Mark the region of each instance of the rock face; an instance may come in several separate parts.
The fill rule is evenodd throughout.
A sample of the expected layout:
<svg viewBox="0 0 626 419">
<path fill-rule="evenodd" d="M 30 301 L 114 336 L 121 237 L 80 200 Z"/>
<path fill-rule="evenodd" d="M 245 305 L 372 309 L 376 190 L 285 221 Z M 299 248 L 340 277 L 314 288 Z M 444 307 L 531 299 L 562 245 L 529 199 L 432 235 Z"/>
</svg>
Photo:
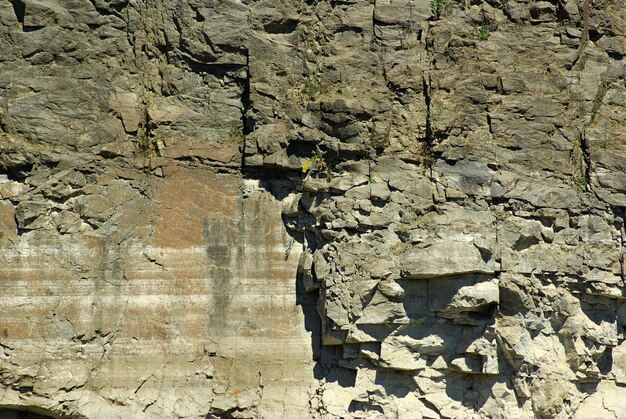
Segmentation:
<svg viewBox="0 0 626 419">
<path fill-rule="evenodd" d="M 0 407 L 54 417 L 188 417 L 625 418 L 626 374 L 625 218 L 626 214 L 626 2 L 622 0 L 497 1 L 379 0 L 322 1 L 10 0 L 0 7 Z"/>
</svg>

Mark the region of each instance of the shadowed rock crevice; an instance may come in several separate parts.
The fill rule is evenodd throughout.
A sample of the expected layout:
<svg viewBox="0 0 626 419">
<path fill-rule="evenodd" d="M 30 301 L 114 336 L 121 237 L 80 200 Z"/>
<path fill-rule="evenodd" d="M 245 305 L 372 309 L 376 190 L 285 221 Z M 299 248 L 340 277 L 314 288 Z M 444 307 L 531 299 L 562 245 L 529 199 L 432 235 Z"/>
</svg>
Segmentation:
<svg viewBox="0 0 626 419">
<path fill-rule="evenodd" d="M 11 0 L 11 3 L 13 7 L 14 13 L 16 18 L 19 23 L 24 24 L 25 4 L 23 1 L 19 0 Z"/>
<path fill-rule="evenodd" d="M 64 416 L 59 416 L 52 413 L 53 412 L 48 412 L 41 408 L 33 407 L 32 410 L 19 407 L 13 408 L 4 406 L 0 408 L 0 417 L 8 419 L 60 419 Z"/>
</svg>

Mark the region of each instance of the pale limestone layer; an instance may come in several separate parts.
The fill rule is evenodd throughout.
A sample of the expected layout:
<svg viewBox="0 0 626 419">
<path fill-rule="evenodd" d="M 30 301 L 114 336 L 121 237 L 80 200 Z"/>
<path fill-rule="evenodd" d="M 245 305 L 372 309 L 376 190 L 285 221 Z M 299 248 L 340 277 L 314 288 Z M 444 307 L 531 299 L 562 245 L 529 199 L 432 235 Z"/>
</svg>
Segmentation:
<svg viewBox="0 0 626 419">
<path fill-rule="evenodd" d="M 143 196 L 138 195 L 116 208 L 116 215 L 129 215 L 133 208 L 142 208 L 135 216 L 110 223 L 111 233 L 58 236 L 31 232 L 5 242 L 0 273 L 3 286 L 1 310 L 3 362 L 2 373 L 8 386 L 3 389 L 0 405 L 37 406 L 59 413 L 89 417 L 199 417 L 211 412 L 240 411 L 242 416 L 293 417 L 309 416 L 308 394 L 313 383 L 310 335 L 304 328 L 303 308 L 297 305 L 296 270 L 300 249 L 296 246 L 285 259 L 289 239 L 280 218 L 280 203 L 266 192 L 249 186 L 243 199 L 244 182 L 201 169 L 181 169 Z M 134 231 L 133 235 L 116 242 L 115 231 Z"/>
</svg>

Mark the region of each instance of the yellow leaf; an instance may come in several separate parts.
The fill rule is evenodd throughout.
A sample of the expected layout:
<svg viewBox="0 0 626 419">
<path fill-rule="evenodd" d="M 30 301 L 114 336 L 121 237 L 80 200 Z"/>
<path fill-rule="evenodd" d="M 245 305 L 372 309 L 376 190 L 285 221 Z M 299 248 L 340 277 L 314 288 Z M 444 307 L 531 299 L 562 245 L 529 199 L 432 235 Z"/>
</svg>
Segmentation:
<svg viewBox="0 0 626 419">
<path fill-rule="evenodd" d="M 312 164 L 312 160 L 310 159 L 306 161 L 305 161 L 302 166 L 302 172 L 305 173 L 309 170 Z"/>
</svg>

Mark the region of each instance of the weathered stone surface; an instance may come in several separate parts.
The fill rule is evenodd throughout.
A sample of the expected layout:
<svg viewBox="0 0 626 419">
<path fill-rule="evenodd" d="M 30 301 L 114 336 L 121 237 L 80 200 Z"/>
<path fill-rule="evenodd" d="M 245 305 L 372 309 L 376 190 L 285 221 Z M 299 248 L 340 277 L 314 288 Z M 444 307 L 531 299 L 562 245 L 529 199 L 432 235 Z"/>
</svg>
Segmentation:
<svg viewBox="0 0 626 419">
<path fill-rule="evenodd" d="M 57 404 L 71 402 L 65 409 L 89 417 L 134 415 L 136 410 L 155 416 L 199 416 L 211 412 L 239 410 L 270 416 L 277 414 L 302 415 L 308 407 L 286 403 L 292 397 L 306 399 L 311 376 L 308 334 L 300 327 L 303 321 L 301 309 L 295 305 L 295 263 L 283 261 L 288 239 L 279 218 L 280 204 L 261 190 L 251 190 L 247 198 L 240 197 L 241 182 L 232 177 L 216 175 L 209 170 L 180 168 L 175 174 L 166 177 L 144 196 L 119 188 L 116 182 L 105 188 L 103 206 L 112 212 L 105 218 L 88 218 L 89 234 L 57 233 L 49 223 L 16 238 L 3 252 L 2 280 L 4 284 L 2 316 L 4 320 L 2 344 L 7 349 L 8 363 L 3 366 L 3 378 L 7 384 L 3 401 L 20 393 L 23 386 L 32 386 L 32 396 L 22 395 L 17 405 L 37 404 L 42 396 L 49 401 L 42 407 L 61 413 Z M 257 390 L 260 382 L 273 395 L 267 400 Z M 257 304 L 267 292 L 276 297 L 268 304 Z M 304 384 L 298 389 L 283 381 L 296 379 Z M 289 261 L 298 260 L 298 250 L 293 249 Z M 37 318 L 27 307 L 38 307 Z M 114 197 L 119 196 L 120 202 L 112 206 Z M 157 390 L 163 386 L 172 389 L 165 392 Z"/>
<path fill-rule="evenodd" d="M 285 1 L 14 0 L 0 4 L 0 373 L 0 406 L 34 409 L 36 413 L 75 417 L 623 417 L 624 378 L 626 163 L 624 0 L 440 3 L 423 0 Z"/>
</svg>

